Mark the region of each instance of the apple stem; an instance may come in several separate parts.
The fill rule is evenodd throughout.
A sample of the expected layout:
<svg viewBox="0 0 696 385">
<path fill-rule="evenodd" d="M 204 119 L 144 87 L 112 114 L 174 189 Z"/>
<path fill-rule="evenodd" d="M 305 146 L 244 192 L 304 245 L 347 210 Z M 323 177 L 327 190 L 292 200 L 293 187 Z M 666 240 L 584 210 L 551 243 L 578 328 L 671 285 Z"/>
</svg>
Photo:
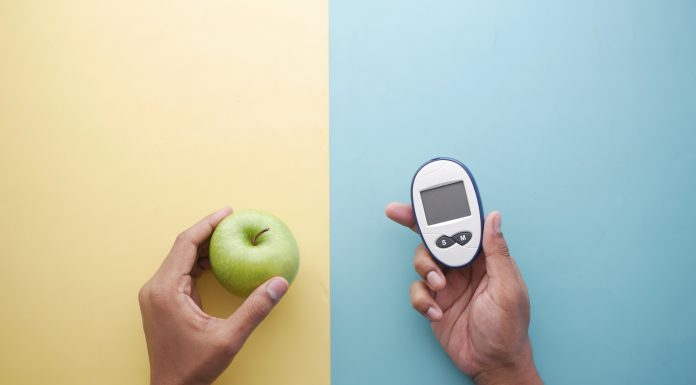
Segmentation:
<svg viewBox="0 0 696 385">
<path fill-rule="evenodd" d="M 270 230 L 270 228 L 266 228 L 260 231 L 260 232 L 256 234 L 252 241 L 252 243 L 254 246 L 257 245 L 257 241 L 258 237 L 262 235 L 264 233 Z"/>
</svg>

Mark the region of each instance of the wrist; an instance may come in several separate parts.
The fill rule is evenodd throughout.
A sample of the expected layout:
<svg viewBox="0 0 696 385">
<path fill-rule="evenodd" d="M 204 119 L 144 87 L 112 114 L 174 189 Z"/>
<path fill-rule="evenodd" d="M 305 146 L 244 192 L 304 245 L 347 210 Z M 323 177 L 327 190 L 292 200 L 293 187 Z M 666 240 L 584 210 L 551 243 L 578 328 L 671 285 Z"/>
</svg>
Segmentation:
<svg viewBox="0 0 696 385">
<path fill-rule="evenodd" d="M 190 380 L 186 380 L 176 376 L 172 375 L 157 375 L 153 373 L 150 379 L 150 385 L 210 385 L 213 383 L 211 382 L 199 380 L 199 381 Z"/>
<path fill-rule="evenodd" d="M 476 385 L 543 385 L 543 382 L 535 366 L 532 354 L 530 348 L 522 357 L 514 362 L 483 371 L 476 375 L 473 379 Z"/>
</svg>

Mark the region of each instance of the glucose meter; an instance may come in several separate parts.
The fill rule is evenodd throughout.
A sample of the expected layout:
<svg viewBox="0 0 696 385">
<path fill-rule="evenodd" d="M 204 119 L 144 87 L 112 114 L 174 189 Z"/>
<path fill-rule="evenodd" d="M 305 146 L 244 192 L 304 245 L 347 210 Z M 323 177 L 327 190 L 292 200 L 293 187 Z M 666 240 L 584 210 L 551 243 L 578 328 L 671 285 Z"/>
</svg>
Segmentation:
<svg viewBox="0 0 696 385">
<path fill-rule="evenodd" d="M 413 210 L 422 240 L 429 252 L 436 260 L 449 267 L 462 267 L 470 263 L 476 256 L 481 248 L 483 228 L 483 211 L 477 186 L 471 173 L 465 165 L 453 158 L 435 158 L 422 165 L 415 174 L 412 181 L 411 193 Z"/>
</svg>

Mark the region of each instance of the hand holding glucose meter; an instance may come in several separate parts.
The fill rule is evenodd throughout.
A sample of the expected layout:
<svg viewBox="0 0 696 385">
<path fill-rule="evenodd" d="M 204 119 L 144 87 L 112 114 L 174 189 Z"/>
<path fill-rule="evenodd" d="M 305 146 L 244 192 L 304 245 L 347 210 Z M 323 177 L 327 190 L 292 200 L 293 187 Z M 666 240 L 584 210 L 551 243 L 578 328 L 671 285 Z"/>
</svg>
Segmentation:
<svg viewBox="0 0 696 385">
<path fill-rule="evenodd" d="M 422 165 L 413 177 L 412 186 L 412 206 L 422 240 L 431 255 L 439 262 L 449 267 L 462 267 L 470 263 L 477 255 L 481 247 L 483 228 L 483 211 L 477 186 L 471 173 L 465 165 L 455 159 L 447 158 L 435 158 Z"/>
</svg>

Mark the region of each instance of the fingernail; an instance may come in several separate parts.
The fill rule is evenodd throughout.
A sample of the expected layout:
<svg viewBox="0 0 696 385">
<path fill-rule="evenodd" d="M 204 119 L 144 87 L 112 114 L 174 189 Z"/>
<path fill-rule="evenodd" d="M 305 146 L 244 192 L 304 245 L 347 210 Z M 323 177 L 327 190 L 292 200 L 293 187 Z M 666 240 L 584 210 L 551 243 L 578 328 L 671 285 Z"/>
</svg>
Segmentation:
<svg viewBox="0 0 696 385">
<path fill-rule="evenodd" d="M 288 283 L 284 279 L 280 278 L 273 278 L 266 286 L 266 290 L 270 297 L 275 301 L 277 301 L 284 295 L 288 288 Z"/>
<path fill-rule="evenodd" d="M 495 223 L 495 229 L 497 234 L 502 234 L 501 224 L 502 220 L 501 214 L 499 212 L 496 216 Z"/>
<path fill-rule="evenodd" d="M 432 306 L 430 307 L 429 307 L 426 313 L 427 317 L 432 320 L 434 321 L 439 320 L 442 315 L 442 311 L 439 308 Z"/>
<path fill-rule="evenodd" d="M 426 276 L 428 283 L 432 289 L 439 288 L 443 286 L 444 284 L 443 278 L 435 271 L 430 271 Z"/>
</svg>

